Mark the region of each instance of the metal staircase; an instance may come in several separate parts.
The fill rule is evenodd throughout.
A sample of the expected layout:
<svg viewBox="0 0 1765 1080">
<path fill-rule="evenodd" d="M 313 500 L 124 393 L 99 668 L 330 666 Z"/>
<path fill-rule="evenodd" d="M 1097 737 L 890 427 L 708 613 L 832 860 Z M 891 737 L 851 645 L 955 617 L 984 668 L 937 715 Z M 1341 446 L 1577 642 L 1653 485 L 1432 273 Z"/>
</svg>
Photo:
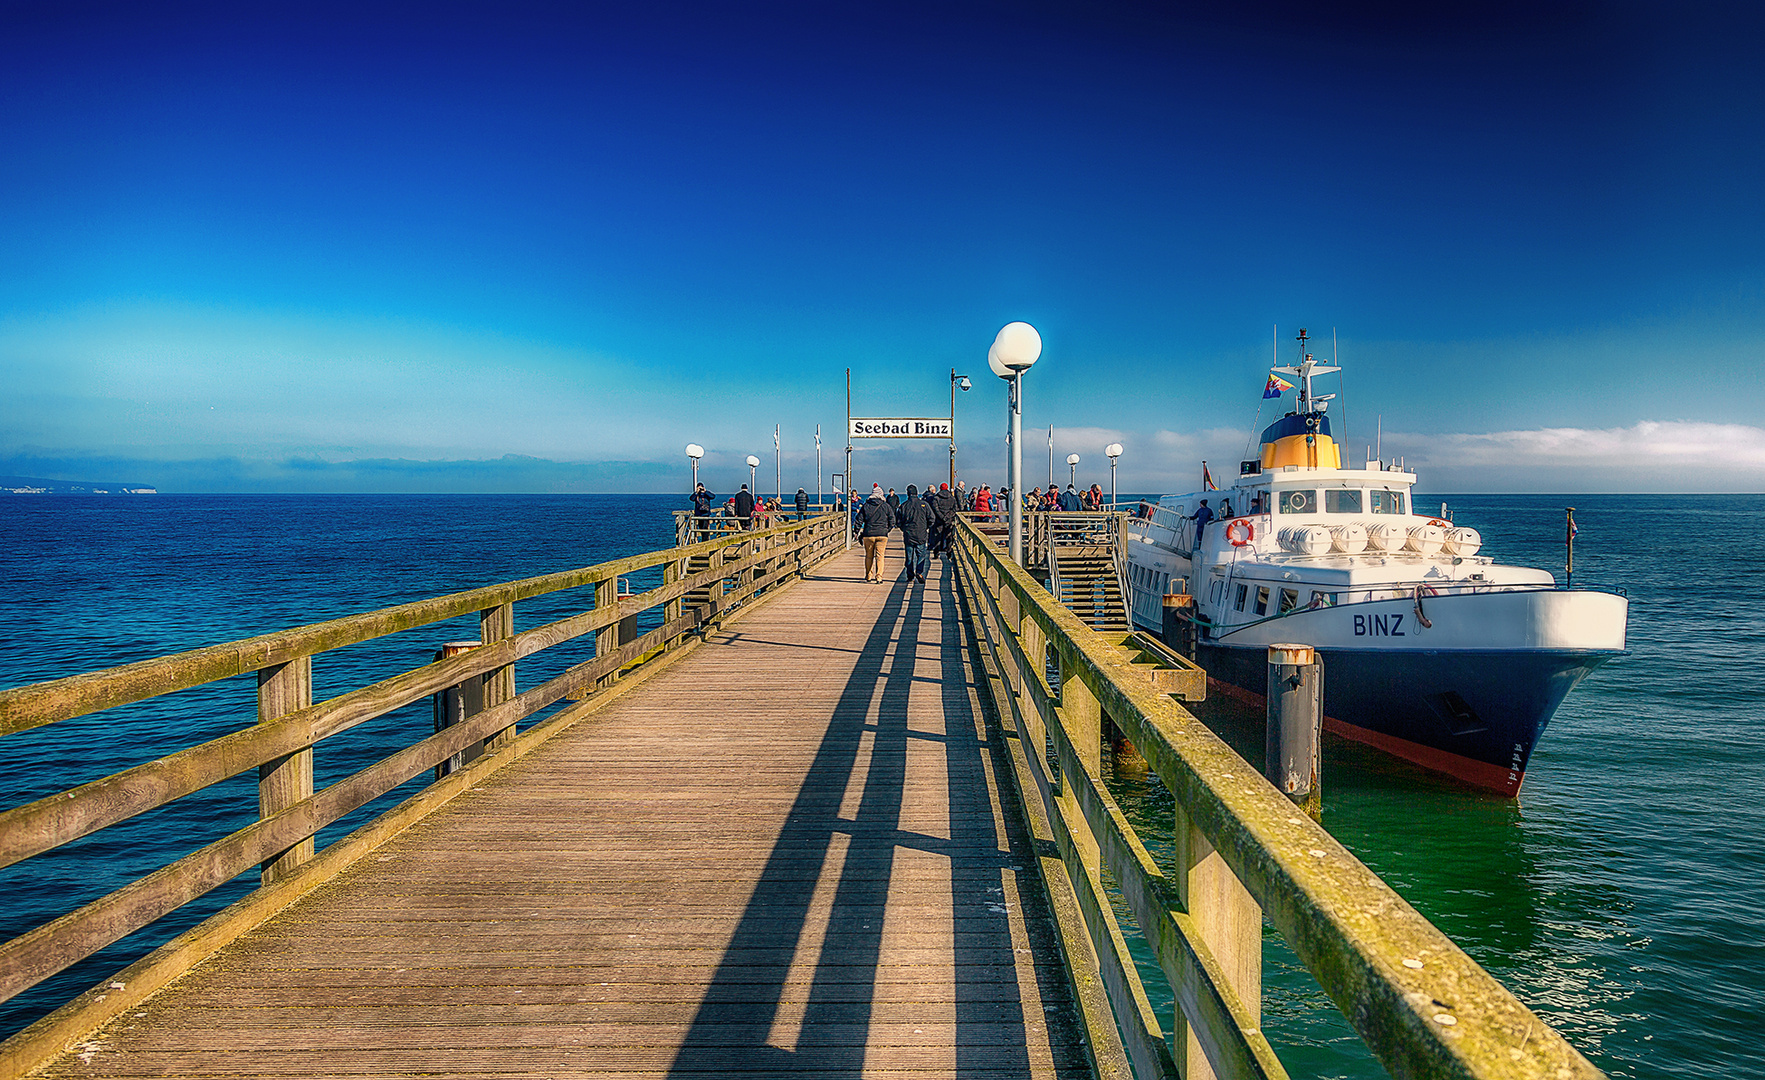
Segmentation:
<svg viewBox="0 0 1765 1080">
<path fill-rule="evenodd" d="M 1047 571 L 1049 593 L 1092 628 L 1101 631 L 1127 631 L 1130 627 L 1125 584 L 1126 555 L 1123 515 L 1104 513 L 1039 513 L 1035 531 Z"/>
</svg>

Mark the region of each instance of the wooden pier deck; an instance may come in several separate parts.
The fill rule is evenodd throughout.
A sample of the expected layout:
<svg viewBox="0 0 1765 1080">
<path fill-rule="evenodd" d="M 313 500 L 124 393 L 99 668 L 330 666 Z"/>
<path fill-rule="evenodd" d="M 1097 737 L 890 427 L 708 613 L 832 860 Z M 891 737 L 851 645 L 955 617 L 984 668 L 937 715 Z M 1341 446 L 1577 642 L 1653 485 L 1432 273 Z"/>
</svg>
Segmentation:
<svg viewBox="0 0 1765 1080">
<path fill-rule="evenodd" d="M 581 722 L 449 803 L 53 1062 L 40 1076 L 209 1076 L 682 1077 L 716 1075 L 1062 1077 L 1092 1073 L 1036 870 L 980 700 L 966 625 L 941 564 L 926 587 L 866 585 L 857 549 L 828 561 Z"/>
</svg>

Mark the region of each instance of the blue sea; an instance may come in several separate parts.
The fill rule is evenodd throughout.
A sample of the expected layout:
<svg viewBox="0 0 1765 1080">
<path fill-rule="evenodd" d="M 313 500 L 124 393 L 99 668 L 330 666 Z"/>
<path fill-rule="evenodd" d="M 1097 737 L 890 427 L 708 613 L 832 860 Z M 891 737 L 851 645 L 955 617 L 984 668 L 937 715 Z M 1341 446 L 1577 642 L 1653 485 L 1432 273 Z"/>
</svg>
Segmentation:
<svg viewBox="0 0 1765 1080">
<path fill-rule="evenodd" d="M 1765 638 L 1765 496 L 1417 496 L 1418 507 L 1447 502 L 1457 522 L 1481 530 L 1490 556 L 1562 572 L 1563 507 L 1577 507 L 1576 581 L 1621 586 L 1631 597 L 1630 654 L 1601 668 L 1567 699 L 1534 754 L 1520 798 L 1511 802 L 1460 789 L 1349 744 L 1326 744 L 1324 825 L 1603 1069 L 1617 1077 L 1765 1077 L 1765 1043 L 1757 1033 L 1765 999 L 1765 831 L 1755 823 L 1765 780 L 1765 727 L 1750 684 Z M 0 686 L 22 685 L 398 603 L 669 546 L 678 496 L 161 496 L 136 498 L 16 497 L 1 501 Z M 0 739 L 0 808 L 15 806 L 251 723 L 256 683 L 249 676 Z M 242 777 L 0 873 L 0 940 L 73 909 L 256 817 L 255 775 Z M 1273 933 L 1265 941 L 1265 1028 L 1294 1076 L 1381 1077 L 1383 1071 Z M 11 1033 L 249 890 L 252 873 L 0 1007 L 0 1035 Z M 322 698 L 427 661 L 441 641 L 477 637 L 475 618 L 427 627 L 317 657 L 314 696 Z M 363 767 L 430 728 L 429 705 L 420 702 L 319 745 L 315 766 L 321 784 Z M 1154 779 L 1117 779 L 1123 800 L 1156 848 L 1168 801 Z M 1260 753 L 1259 719 L 1213 701 L 1203 715 L 1250 758 Z M 565 595 L 516 608 L 519 628 L 589 605 L 586 597 Z M 422 777 L 328 830 L 321 842 L 354 826 L 424 783 Z M 528 686 L 582 653 L 523 661 L 519 684 Z"/>
</svg>

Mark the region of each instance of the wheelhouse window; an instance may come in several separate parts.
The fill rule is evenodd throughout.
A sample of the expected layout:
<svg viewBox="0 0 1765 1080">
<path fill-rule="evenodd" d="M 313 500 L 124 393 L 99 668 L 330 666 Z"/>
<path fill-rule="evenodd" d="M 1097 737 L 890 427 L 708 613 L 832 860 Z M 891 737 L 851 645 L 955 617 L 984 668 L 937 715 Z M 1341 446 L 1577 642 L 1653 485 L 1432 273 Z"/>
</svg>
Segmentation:
<svg viewBox="0 0 1765 1080">
<path fill-rule="evenodd" d="M 1244 611 L 1246 603 L 1248 591 L 1248 586 L 1244 584 L 1237 584 L 1234 607 L 1239 612 Z"/>
<path fill-rule="evenodd" d="M 1326 512 L 1334 514 L 1361 513 L 1363 508 L 1363 492 L 1359 489 L 1329 489 L 1324 492 Z"/>
<path fill-rule="evenodd" d="M 1268 587 L 1258 587 L 1254 607 L 1254 614 L 1259 615 L 1266 615 L 1268 608 L 1268 603 L 1270 596 L 1270 591 Z"/>
<path fill-rule="evenodd" d="M 1295 609 L 1298 604 L 1298 593 L 1297 589 L 1283 588 L 1280 592 L 1278 610 L 1280 614 L 1285 614 Z"/>
<path fill-rule="evenodd" d="M 1279 512 L 1283 514 L 1295 514 L 1316 513 L 1318 506 L 1317 492 L 1308 490 L 1285 490 L 1278 493 L 1278 502 Z"/>
<path fill-rule="evenodd" d="M 1378 514 L 1401 515 L 1405 513 L 1403 492 L 1384 490 L 1374 490 L 1369 492 L 1371 513 Z"/>
</svg>

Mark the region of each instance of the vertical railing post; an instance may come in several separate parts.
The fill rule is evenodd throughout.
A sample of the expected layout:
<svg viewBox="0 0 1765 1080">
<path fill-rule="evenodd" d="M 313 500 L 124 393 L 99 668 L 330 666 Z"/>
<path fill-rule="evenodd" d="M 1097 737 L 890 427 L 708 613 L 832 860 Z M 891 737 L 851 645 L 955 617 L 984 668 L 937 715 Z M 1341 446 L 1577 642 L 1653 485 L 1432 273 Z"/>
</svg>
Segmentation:
<svg viewBox="0 0 1765 1080">
<path fill-rule="evenodd" d="M 1176 848 L 1176 880 L 1181 904 L 1193 920 L 1198 933 L 1253 1022 L 1260 1024 L 1262 928 L 1262 910 L 1180 805 L 1175 806 L 1173 836 Z M 1172 1052 L 1184 1080 L 1212 1080 L 1216 1075 L 1191 1027 L 1178 1007 L 1171 1030 Z M 1184 996 L 1179 987 L 1178 1000 Z"/>
<path fill-rule="evenodd" d="M 708 619 L 701 624 L 701 632 L 717 628 L 721 623 L 721 611 L 726 579 L 720 576 L 711 581 L 707 596 Z M 725 563 L 725 557 L 730 545 L 725 544 L 710 552 L 708 569 L 720 569 Z"/>
<path fill-rule="evenodd" d="M 595 630 L 595 653 L 597 660 L 613 654 L 619 649 L 619 625 L 617 621 Z M 595 610 L 602 613 L 618 606 L 618 576 L 612 576 L 595 584 Z M 617 672 L 606 672 L 597 681 L 597 685 L 603 687 L 612 685 L 617 679 Z"/>
<path fill-rule="evenodd" d="M 679 581 L 686 567 L 686 559 L 673 559 L 662 565 L 662 582 L 664 586 L 671 585 Z M 683 610 L 683 598 L 675 598 L 664 603 L 662 616 L 664 625 L 670 624 L 681 617 Z M 678 643 L 678 635 L 670 635 L 664 642 L 664 650 L 673 649 Z"/>
<path fill-rule="evenodd" d="M 515 666 L 511 663 L 485 673 L 482 677 L 482 708 L 488 709 L 516 697 Z M 488 646 L 514 635 L 513 606 L 511 602 L 480 611 L 481 645 Z M 511 724 L 487 737 L 483 744 L 483 753 L 490 753 L 511 742 L 515 735 L 515 725 Z"/>
<path fill-rule="evenodd" d="M 1034 704 L 1030 692 L 1030 681 L 1043 679 L 1046 665 L 1047 641 L 1039 625 L 1024 613 L 1015 593 L 1005 588 L 999 593 L 1000 606 L 1006 618 L 1008 630 L 1016 634 L 1025 657 L 1023 665 L 1012 673 L 1011 686 L 1017 697 L 1027 730 L 1018 732 L 1020 739 L 1027 737 L 1026 750 L 1035 756 L 1039 771 L 1046 771 L 1047 732 L 1041 716 Z"/>
<path fill-rule="evenodd" d="M 1062 769 L 1058 800 L 1070 832 L 1086 866 L 1094 870 L 1100 866 L 1098 845 L 1074 789 L 1075 785 L 1089 784 L 1089 777 L 1102 777 L 1102 710 L 1097 698 L 1079 676 L 1074 660 L 1074 647 L 1070 641 L 1062 639 L 1057 649 L 1060 672 L 1060 716 L 1065 736 L 1088 777 L 1067 776 Z"/>
<path fill-rule="evenodd" d="M 259 766 L 260 820 L 308 798 L 313 794 L 313 752 L 310 746 Z M 302 657 L 258 671 L 258 722 L 265 722 L 312 705 L 311 656 Z M 314 856 L 314 839 L 308 836 L 260 865 L 260 882 L 266 886 L 285 877 Z"/>
</svg>

